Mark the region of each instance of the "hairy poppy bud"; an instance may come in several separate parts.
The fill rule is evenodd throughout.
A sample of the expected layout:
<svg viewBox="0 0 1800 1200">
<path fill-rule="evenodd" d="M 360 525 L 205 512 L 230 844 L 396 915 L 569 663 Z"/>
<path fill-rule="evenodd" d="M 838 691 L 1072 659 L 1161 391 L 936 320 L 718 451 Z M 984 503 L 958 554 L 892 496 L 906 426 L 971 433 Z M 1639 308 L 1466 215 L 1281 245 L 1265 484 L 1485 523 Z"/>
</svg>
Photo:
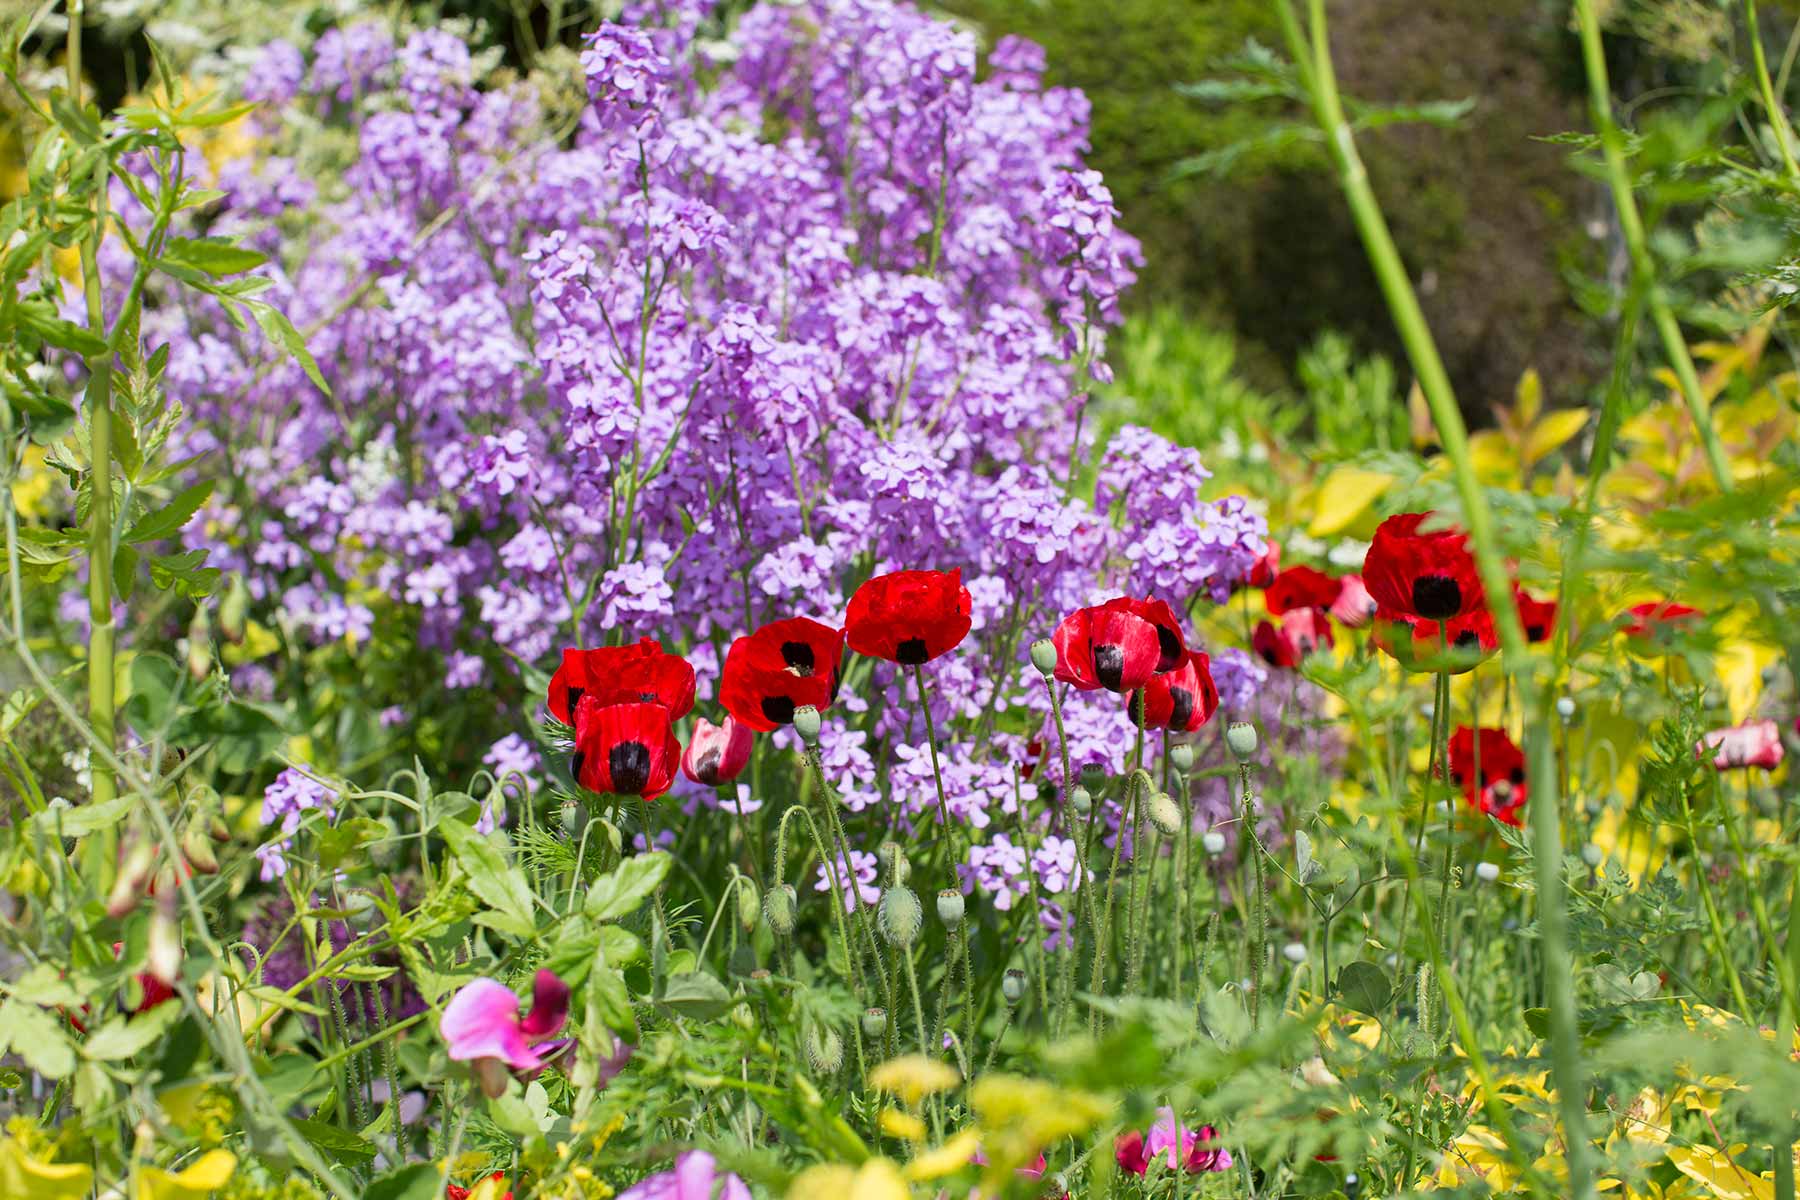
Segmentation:
<svg viewBox="0 0 1800 1200">
<path fill-rule="evenodd" d="M 1497 880 L 1500 874 L 1500 867 L 1492 862 L 1484 861 L 1478 863 L 1475 868 L 1476 877 L 1481 881 L 1491 883 Z"/>
<path fill-rule="evenodd" d="M 882 1036 L 886 1028 L 886 1010 L 881 1007 L 869 1007 L 861 1017 L 861 1027 L 864 1036 L 872 1039 Z"/>
<path fill-rule="evenodd" d="M 965 899 L 961 893 L 953 889 L 942 889 L 937 895 L 937 911 L 940 921 L 949 928 L 957 928 L 961 923 L 965 914 Z"/>
<path fill-rule="evenodd" d="M 1202 847 L 1209 856 L 1217 856 L 1223 853 L 1226 847 L 1226 840 L 1223 834 L 1215 830 L 1210 830 L 1202 835 Z"/>
<path fill-rule="evenodd" d="M 1184 743 L 1177 743 L 1170 748 L 1169 757 L 1171 764 L 1176 771 L 1185 774 L 1191 770 L 1194 762 L 1194 750 L 1191 744 Z"/>
<path fill-rule="evenodd" d="M 1175 801 L 1166 793 L 1158 791 L 1151 796 L 1148 808 L 1149 816 L 1155 828 L 1165 836 L 1173 836 L 1180 830 L 1181 812 Z"/>
<path fill-rule="evenodd" d="M 795 708 L 793 716 L 793 727 L 806 745 L 813 746 L 817 744 L 821 727 L 821 721 L 818 709 L 812 705 L 805 705 Z"/>
<path fill-rule="evenodd" d="M 370 857 L 378 866 L 387 867 L 398 861 L 402 847 L 399 825 L 390 817 L 385 816 L 378 819 L 384 831 L 370 846 Z"/>
<path fill-rule="evenodd" d="M 1086 817 L 1092 809 L 1092 797 L 1087 788 L 1078 785 L 1071 790 L 1069 799 L 1071 808 L 1078 816 Z"/>
<path fill-rule="evenodd" d="M 343 906 L 347 922 L 351 927 L 361 931 L 366 931 L 374 927 L 379 920 L 380 913 L 372 897 L 366 891 L 351 891 L 345 896 Z"/>
<path fill-rule="evenodd" d="M 912 945 L 921 930 L 923 917 L 921 904 L 916 894 L 903 884 L 886 889 L 881 899 L 879 909 L 879 924 L 884 937 L 893 945 L 903 948 Z"/>
<path fill-rule="evenodd" d="M 1585 864 L 1592 868 L 1596 868 L 1604 861 L 1605 855 L 1600 847 L 1592 843 L 1588 843 L 1581 848 L 1581 856 Z"/>
<path fill-rule="evenodd" d="M 565 835 L 573 840 L 579 840 L 589 821 L 589 813 L 585 804 L 574 798 L 565 799 L 560 808 L 559 819 L 560 826 Z"/>
<path fill-rule="evenodd" d="M 242 643 L 246 633 L 248 612 L 251 596 L 246 582 L 241 575 L 234 574 L 219 611 L 219 626 L 222 636 L 234 645 Z"/>
<path fill-rule="evenodd" d="M 738 916 L 741 928 L 746 932 L 753 931 L 757 923 L 760 910 L 759 900 L 755 886 L 750 880 L 740 878 L 736 885 Z"/>
<path fill-rule="evenodd" d="M 180 843 L 182 857 L 193 871 L 208 875 L 216 874 L 219 870 L 219 864 L 212 848 L 212 840 L 204 822 L 191 819 L 184 828 Z"/>
<path fill-rule="evenodd" d="M 895 884 L 905 884 L 910 878 L 910 863 L 906 858 L 902 847 L 892 840 L 882 842 L 878 848 L 878 858 L 890 881 Z"/>
<path fill-rule="evenodd" d="M 1027 978 L 1023 970 L 1011 967 L 1005 973 L 1002 979 L 1002 996 L 1009 1005 L 1015 1005 L 1022 1000 L 1026 992 Z"/>
<path fill-rule="evenodd" d="M 1246 722 L 1233 722 L 1227 727 L 1226 740 L 1229 748 L 1240 763 L 1248 763 L 1256 753 L 1258 742 L 1257 732 L 1254 726 Z"/>
<path fill-rule="evenodd" d="M 135 907 L 154 868 L 155 850 L 147 839 L 138 838 L 131 846 L 120 866 L 106 904 L 107 915 L 116 918 L 123 916 Z"/>
<path fill-rule="evenodd" d="M 804 1049 L 809 1064 L 816 1073 L 829 1075 L 835 1073 L 843 1063 L 843 1041 L 834 1029 L 827 1028 L 821 1029 L 815 1025 L 809 1025 L 804 1036 Z"/>
<path fill-rule="evenodd" d="M 764 915 L 773 931 L 781 937 L 792 933 L 795 923 L 795 911 L 796 893 L 791 884 L 781 883 L 769 889 L 763 896 L 763 907 Z"/>
<path fill-rule="evenodd" d="M 1057 662 L 1057 652 L 1053 641 L 1049 639 L 1041 639 L 1034 642 L 1030 648 L 1031 661 L 1036 669 L 1047 677 L 1053 675 Z"/>
</svg>

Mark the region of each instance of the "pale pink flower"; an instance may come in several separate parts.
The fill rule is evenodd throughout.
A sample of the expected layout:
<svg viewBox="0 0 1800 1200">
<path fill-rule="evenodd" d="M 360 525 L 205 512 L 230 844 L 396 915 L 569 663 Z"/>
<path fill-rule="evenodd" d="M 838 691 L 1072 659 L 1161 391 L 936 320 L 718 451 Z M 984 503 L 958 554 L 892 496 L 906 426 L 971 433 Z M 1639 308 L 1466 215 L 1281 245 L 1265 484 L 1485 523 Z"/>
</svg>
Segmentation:
<svg viewBox="0 0 1800 1200">
<path fill-rule="evenodd" d="M 1153 1162 L 1160 1156 L 1166 1157 L 1166 1166 L 1173 1170 L 1184 1167 L 1190 1173 L 1228 1170 L 1233 1162 L 1230 1152 L 1219 1145 L 1216 1132 L 1209 1124 L 1196 1130 L 1185 1127 L 1178 1119 L 1172 1107 L 1164 1106 L 1158 1109 L 1158 1118 L 1149 1131 L 1144 1143 L 1144 1151 L 1147 1162 Z"/>
<path fill-rule="evenodd" d="M 1753 766 L 1771 769 L 1783 762 L 1785 752 L 1776 722 L 1768 718 L 1708 732 L 1696 749 L 1697 756 L 1713 750 L 1713 765 L 1720 770 Z"/>
<path fill-rule="evenodd" d="M 492 1098 L 504 1094 L 509 1071 L 537 1072 L 548 1060 L 537 1047 L 557 1034 L 566 1023 L 570 988 L 550 970 L 539 970 L 534 981 L 532 1010 L 521 1019 L 519 997 L 509 988 L 492 978 L 479 978 L 460 989 L 445 1008 L 440 1023 L 440 1033 L 448 1044 L 451 1060 L 470 1062 L 484 1092 Z"/>
<path fill-rule="evenodd" d="M 1341 587 L 1337 598 L 1329 608 L 1330 615 L 1347 628 L 1355 629 L 1365 627 L 1373 619 L 1377 606 L 1359 574 L 1352 574 L 1341 577 Z"/>
<path fill-rule="evenodd" d="M 671 1170 L 645 1178 L 620 1195 L 618 1200 L 752 1200 L 748 1187 L 734 1174 L 719 1172 L 714 1157 L 702 1150 L 691 1150 L 679 1156 Z"/>
</svg>

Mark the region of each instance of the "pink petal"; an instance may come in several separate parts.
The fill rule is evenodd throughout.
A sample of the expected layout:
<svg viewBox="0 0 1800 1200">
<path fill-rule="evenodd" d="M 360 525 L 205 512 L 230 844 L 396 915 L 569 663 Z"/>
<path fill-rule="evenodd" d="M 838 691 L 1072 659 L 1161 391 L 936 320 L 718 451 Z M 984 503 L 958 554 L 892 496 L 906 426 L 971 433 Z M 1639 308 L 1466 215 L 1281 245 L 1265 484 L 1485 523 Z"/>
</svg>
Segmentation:
<svg viewBox="0 0 1800 1200">
<path fill-rule="evenodd" d="M 534 1069 L 542 1064 L 531 1051 L 519 1027 L 518 1018 L 519 1000 L 511 990 L 495 980 L 484 978 L 474 981 L 460 989 L 445 1008 L 440 1024 L 440 1032 L 449 1047 L 449 1057 L 457 1062 L 489 1057 L 499 1059 L 515 1069 Z"/>
</svg>

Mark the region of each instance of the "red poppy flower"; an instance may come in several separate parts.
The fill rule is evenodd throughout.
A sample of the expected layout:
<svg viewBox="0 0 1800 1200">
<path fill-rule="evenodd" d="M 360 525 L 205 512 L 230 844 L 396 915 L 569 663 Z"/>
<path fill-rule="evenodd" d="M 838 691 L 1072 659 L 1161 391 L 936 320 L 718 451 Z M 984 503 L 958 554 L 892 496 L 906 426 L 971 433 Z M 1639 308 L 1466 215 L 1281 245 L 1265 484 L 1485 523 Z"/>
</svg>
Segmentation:
<svg viewBox="0 0 1800 1200">
<path fill-rule="evenodd" d="M 1378 607 L 1360 575 L 1352 574 L 1341 577 L 1338 581 L 1339 593 L 1329 609 L 1331 615 L 1347 628 L 1358 629 L 1368 625 L 1376 614 Z"/>
<path fill-rule="evenodd" d="M 1469 726 L 1459 726 L 1449 739 L 1448 754 L 1451 781 L 1461 789 L 1467 802 L 1479 810 L 1515 827 L 1522 825 L 1522 811 L 1528 798 L 1524 754 L 1507 734 L 1499 729 L 1483 728 L 1479 731 L 1480 779 L 1476 779 L 1475 760 L 1476 734 Z"/>
<path fill-rule="evenodd" d="M 971 595 L 960 579 L 960 569 L 947 572 L 921 570 L 896 572 L 872 578 L 859 587 L 848 604 L 845 630 L 850 648 L 861 654 L 903 665 L 917 665 L 939 657 L 959 645 L 971 629 Z"/>
<path fill-rule="evenodd" d="M 1658 641 L 1672 637 L 1696 624 L 1704 615 L 1700 610 L 1666 600 L 1636 605 L 1627 610 L 1628 620 L 1622 629 L 1629 638 L 1642 641 Z"/>
<path fill-rule="evenodd" d="M 809 705 L 821 711 L 829 707 L 837 692 L 845 632 L 803 617 L 772 622 L 734 640 L 721 673 L 720 702 L 738 721 L 754 731 L 768 732 L 783 724 L 792 724 L 795 709 Z"/>
<path fill-rule="evenodd" d="M 1243 585 L 1259 589 L 1266 589 L 1272 584 L 1278 574 L 1281 554 L 1281 547 L 1272 540 L 1265 540 L 1265 550 L 1254 562 L 1241 581 Z"/>
<path fill-rule="evenodd" d="M 640 702 L 605 705 L 585 695 L 577 706 L 575 747 L 570 770 L 577 783 L 590 791 L 655 799 L 671 786 L 682 749 L 672 729 L 668 710 L 656 703 Z"/>
<path fill-rule="evenodd" d="M 717 786 L 734 780 L 748 763 L 754 748 L 754 733 L 728 713 L 721 726 L 697 717 L 694 731 L 682 759 L 682 771 L 689 780 L 709 786 Z"/>
<path fill-rule="evenodd" d="M 1441 634 L 1439 622 L 1418 620 L 1411 623 L 1413 670 L 1433 672 L 1442 670 L 1452 674 L 1465 673 L 1494 655 L 1499 649 L 1498 637 L 1490 613 L 1483 608 L 1443 623 Z"/>
<path fill-rule="evenodd" d="M 1122 596 L 1107 602 L 1103 607 L 1111 610 L 1128 612 L 1150 622 L 1155 628 L 1158 640 L 1158 659 L 1154 671 L 1161 673 L 1172 670 L 1180 665 L 1186 652 L 1185 640 L 1179 619 L 1171 606 L 1160 599 L 1137 599 Z"/>
<path fill-rule="evenodd" d="M 1323 611 L 1311 607 L 1287 611 L 1278 627 L 1266 620 L 1259 623 L 1253 634 L 1252 649 L 1272 666 L 1284 669 L 1297 668 L 1303 660 L 1320 648 L 1335 645 L 1329 621 Z"/>
<path fill-rule="evenodd" d="M 1150 1160 L 1145 1151 L 1143 1132 L 1132 1130 L 1118 1136 L 1115 1140 L 1115 1158 L 1120 1168 L 1131 1174 L 1141 1176 L 1146 1174 Z"/>
<path fill-rule="evenodd" d="M 445 1184 L 445 1200 L 468 1200 L 473 1189 L 460 1187 L 453 1184 Z M 505 1181 L 505 1171 L 496 1171 L 489 1177 L 494 1180 Z M 509 1190 L 502 1196 L 500 1200 L 512 1200 L 512 1194 Z"/>
<path fill-rule="evenodd" d="M 1265 592 L 1267 611 L 1272 615 L 1280 615 L 1292 610 L 1303 608 L 1329 609 L 1337 600 L 1342 588 L 1342 582 L 1313 567 L 1299 565 L 1284 569 L 1277 575 Z"/>
<path fill-rule="evenodd" d="M 678 720 L 692 710 L 697 684 L 692 666 L 681 657 L 664 652 L 658 640 L 643 637 L 637 645 L 580 650 L 564 649 L 562 662 L 549 683 L 547 702 L 550 713 L 565 725 L 573 725 L 575 712 L 583 696 L 593 696 L 602 706 L 630 702 L 654 702 L 667 709 L 671 720 Z"/>
<path fill-rule="evenodd" d="M 1466 615 L 1482 605 L 1483 595 L 1474 563 L 1461 530 L 1420 531 L 1432 513 L 1412 513 L 1394 516 L 1380 523 L 1365 559 L 1363 577 L 1366 587 L 1381 607 L 1400 615 L 1438 621 Z"/>
<path fill-rule="evenodd" d="M 1539 600 L 1522 588 L 1515 585 L 1514 594 L 1516 608 L 1528 642 L 1536 644 L 1548 641 L 1553 631 L 1557 614 L 1557 603 L 1553 600 Z"/>
<path fill-rule="evenodd" d="M 1052 635 L 1057 657 L 1054 677 L 1083 691 L 1108 690 L 1123 694 L 1141 687 L 1156 673 L 1162 654 L 1158 628 L 1150 621 L 1113 603 L 1103 606 L 1082 608 L 1066 616 Z"/>
<path fill-rule="evenodd" d="M 1179 732 L 1193 732 L 1207 723 L 1219 708 L 1219 694 L 1211 674 L 1209 656 L 1202 652 L 1187 652 L 1181 665 L 1173 671 L 1153 677 L 1145 686 L 1132 694 L 1127 706 L 1128 714 L 1134 723 L 1141 723 L 1144 728 L 1161 728 Z M 1140 705 L 1143 718 L 1139 722 Z"/>
</svg>

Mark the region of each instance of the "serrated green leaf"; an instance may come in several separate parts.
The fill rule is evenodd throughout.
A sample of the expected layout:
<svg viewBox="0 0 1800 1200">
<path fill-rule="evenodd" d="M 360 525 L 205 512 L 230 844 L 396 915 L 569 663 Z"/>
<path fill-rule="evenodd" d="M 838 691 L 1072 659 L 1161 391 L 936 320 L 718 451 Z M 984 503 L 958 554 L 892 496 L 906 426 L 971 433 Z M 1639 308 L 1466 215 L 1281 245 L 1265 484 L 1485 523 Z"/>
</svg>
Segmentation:
<svg viewBox="0 0 1800 1200">
<path fill-rule="evenodd" d="M 532 937 L 536 931 L 531 894 L 522 873 L 508 862 L 500 849 L 486 837 L 476 833 L 470 825 L 454 819 L 446 819 L 438 825 L 457 863 L 468 877 L 470 890 L 492 910 L 478 917 L 482 924 L 519 937 Z"/>
<path fill-rule="evenodd" d="M 328 398 L 332 392 L 301 336 L 284 313 L 270 305 L 259 301 L 244 301 L 242 306 L 249 310 L 264 334 L 294 357 L 313 384 Z"/>
<path fill-rule="evenodd" d="M 266 255 L 224 239 L 214 238 L 194 239 L 175 237 L 169 239 L 164 248 L 160 265 L 171 265 L 199 271 L 216 278 L 234 275 L 250 270 L 267 262 Z"/>
<path fill-rule="evenodd" d="M 162 540 L 179 532 L 211 495 L 216 485 L 216 479 L 205 479 L 185 489 L 172 498 L 165 506 L 138 519 L 127 532 L 125 540 L 134 543 Z"/>
<path fill-rule="evenodd" d="M 583 910 L 590 919 L 597 921 L 616 920 L 633 912 L 663 883 L 672 862 L 666 853 L 658 851 L 636 856 L 621 863 L 612 872 L 598 879 L 590 886 Z"/>
<path fill-rule="evenodd" d="M 182 1015 L 181 1004 L 163 1003 L 145 1013 L 132 1017 L 120 1016 L 110 1019 L 93 1032 L 82 1045 L 81 1052 L 84 1057 L 97 1061 L 115 1061 L 130 1058 L 161 1040 Z"/>
</svg>

